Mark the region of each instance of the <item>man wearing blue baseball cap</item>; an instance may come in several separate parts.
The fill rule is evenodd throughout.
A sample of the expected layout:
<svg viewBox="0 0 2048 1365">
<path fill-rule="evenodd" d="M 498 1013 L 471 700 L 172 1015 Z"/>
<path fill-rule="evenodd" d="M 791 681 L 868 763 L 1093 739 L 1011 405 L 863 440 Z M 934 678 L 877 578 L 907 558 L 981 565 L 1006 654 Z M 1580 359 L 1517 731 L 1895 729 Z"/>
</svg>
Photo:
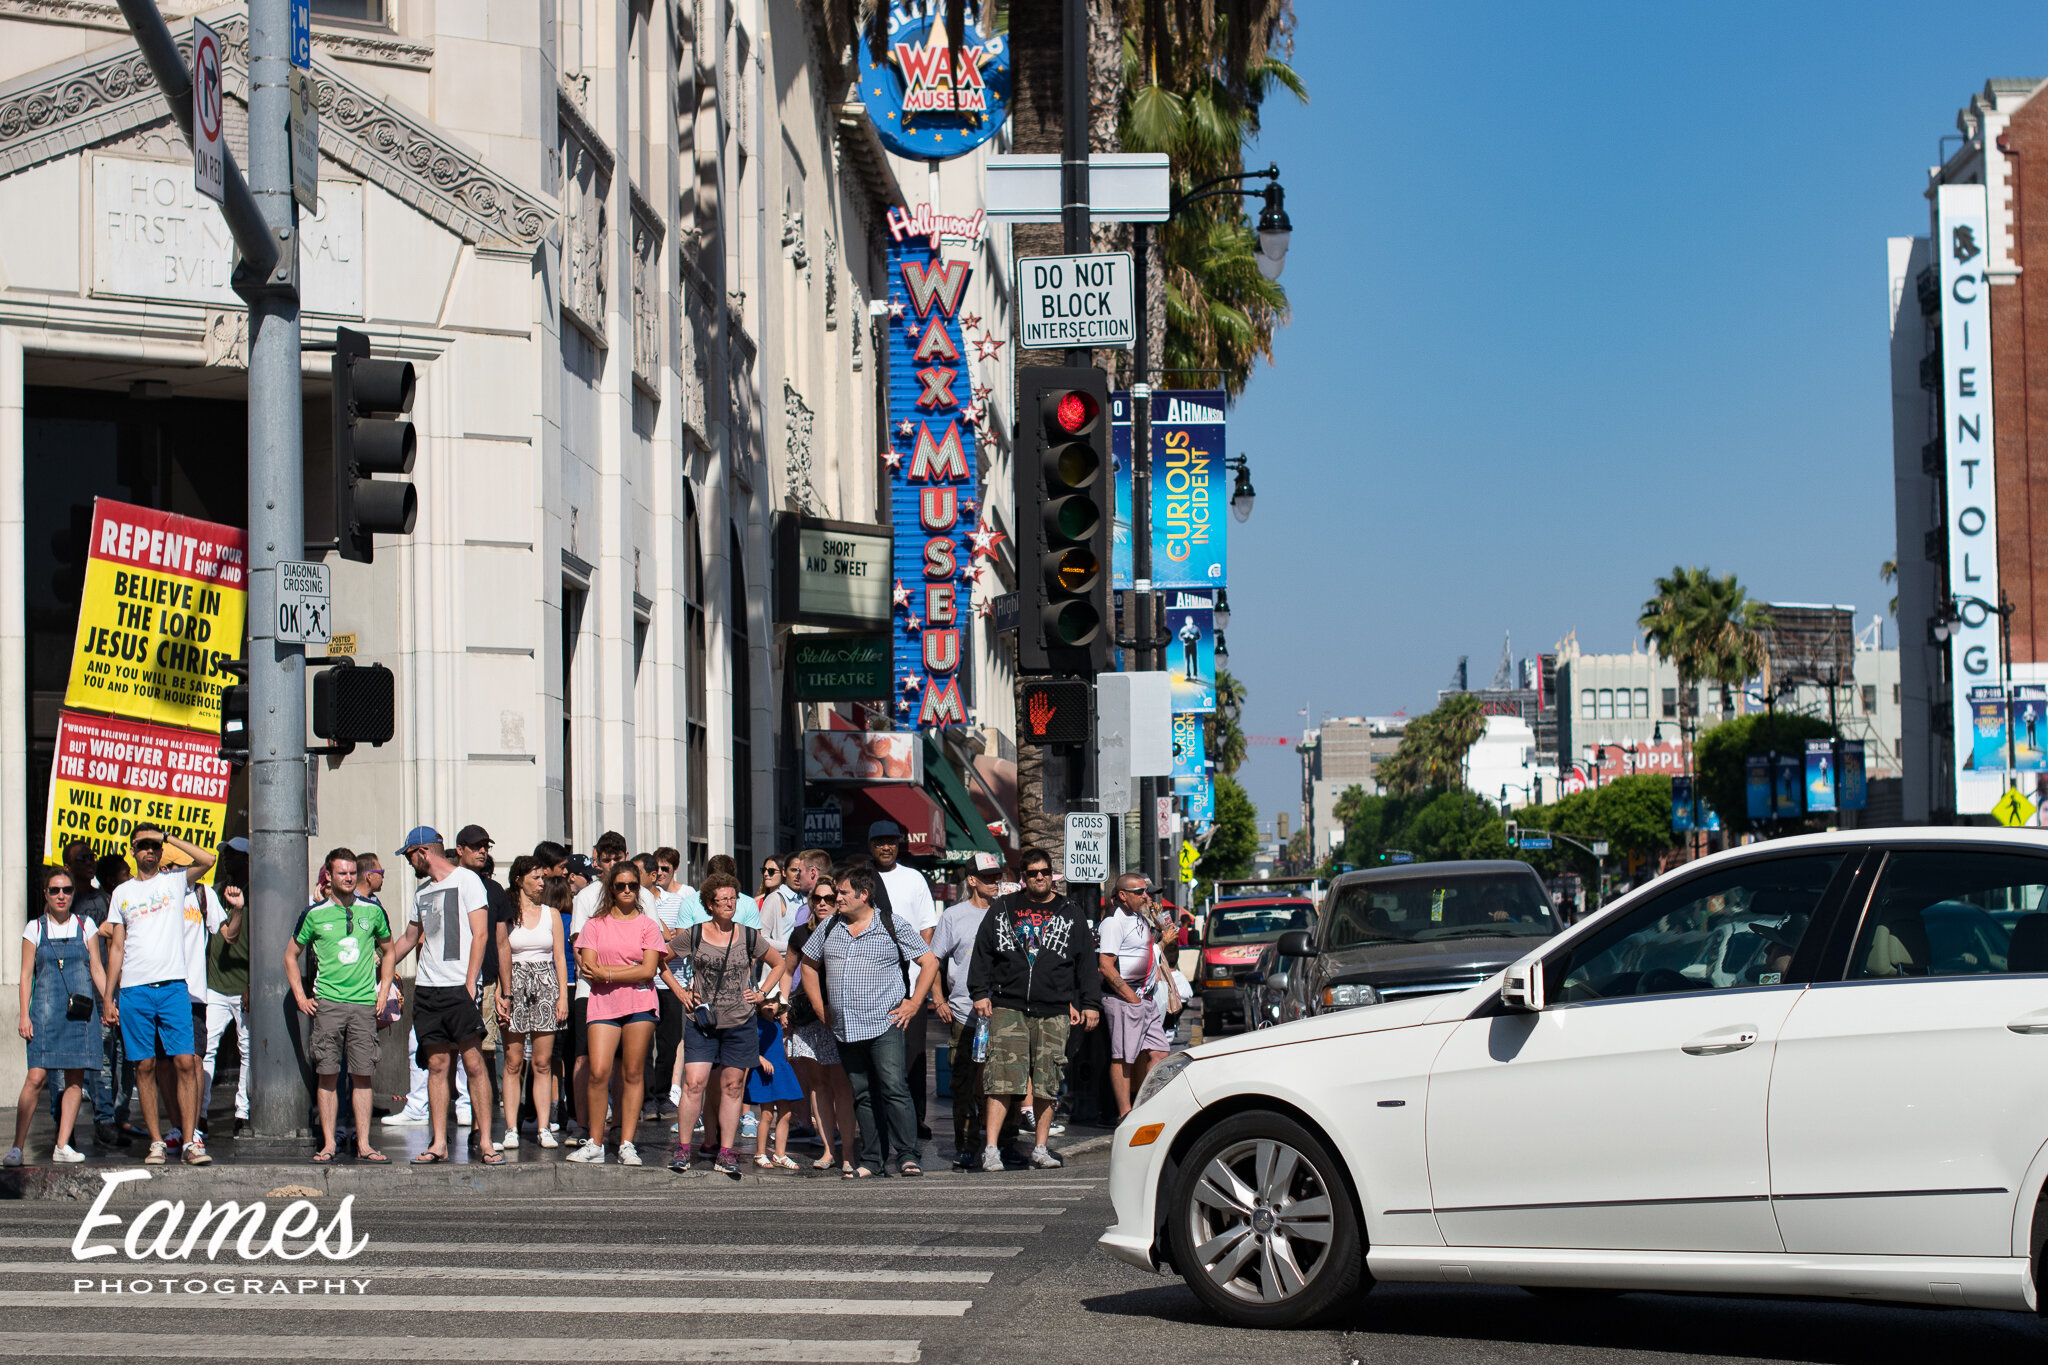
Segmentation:
<svg viewBox="0 0 2048 1365">
<path fill-rule="evenodd" d="M 482 1165 L 504 1164 L 490 1137 L 491 1087 L 480 1049 L 485 1030 L 478 1002 L 479 980 L 485 955 L 493 948 L 488 922 L 488 896 L 478 874 L 450 860 L 438 830 L 423 825 L 412 829 L 398 853 L 408 861 L 423 884 L 416 889 L 406 931 L 396 947 L 400 961 L 417 947 L 413 1024 L 421 1061 L 429 1070 L 430 1145 L 413 1160 L 416 1165 L 448 1161 L 447 1128 L 453 1088 L 450 1070 L 458 1053 L 468 1080 Z"/>
</svg>

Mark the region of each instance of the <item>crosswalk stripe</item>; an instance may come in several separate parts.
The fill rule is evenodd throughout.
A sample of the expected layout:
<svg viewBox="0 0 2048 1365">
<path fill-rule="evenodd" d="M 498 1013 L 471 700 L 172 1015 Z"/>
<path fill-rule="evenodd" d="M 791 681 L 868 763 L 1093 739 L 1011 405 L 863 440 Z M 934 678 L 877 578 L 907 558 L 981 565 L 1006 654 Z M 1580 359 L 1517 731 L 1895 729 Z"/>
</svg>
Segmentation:
<svg viewBox="0 0 2048 1365">
<path fill-rule="evenodd" d="M 775 1267 L 770 1269 L 740 1270 L 734 1268 L 563 1270 L 550 1268 L 443 1265 L 394 1267 L 376 1265 L 367 1279 L 467 1279 L 497 1281 L 550 1281 L 567 1280 L 649 1282 L 761 1282 L 785 1285 L 797 1283 L 898 1284 L 988 1284 L 994 1272 L 932 1269 L 898 1270 L 839 1270 L 816 1267 Z M 0 1264 L 0 1276 L 59 1275 L 82 1277 L 99 1273 L 101 1264 L 54 1261 Z M 215 1262 L 211 1266 L 187 1265 L 173 1273 L 199 1276 L 236 1275 L 238 1271 Z M 134 1273 L 138 1266 L 107 1272 L 107 1278 Z"/>
<path fill-rule="evenodd" d="M 492 1254 L 529 1256 L 580 1255 L 635 1257 L 675 1256 L 886 1257 L 929 1259 L 979 1259 L 1016 1257 L 1023 1250 L 1021 1246 L 989 1245 L 941 1246 L 890 1244 L 708 1244 L 683 1242 L 643 1244 L 599 1243 L 557 1243 L 532 1241 L 492 1248 Z M 475 1255 L 477 1243 L 384 1241 L 373 1237 L 364 1256 L 386 1253 Z M 69 1237 L 0 1236 L 0 1248 L 68 1248 L 73 1240 Z M 103 1264 L 116 1264 L 137 1269 L 181 1265 L 186 1263 L 149 1261 L 130 1264 L 117 1256 L 111 1263 L 104 1258 L 86 1264 L 96 1270 Z"/>
<path fill-rule="evenodd" d="M 645 1314 L 924 1317 L 961 1317 L 971 1305 L 971 1300 L 908 1300 L 827 1298 L 752 1298 L 725 1296 L 631 1297 L 541 1297 L 510 1295 L 355 1295 L 124 1293 L 116 1297 L 53 1291 L 0 1291 L 0 1309 L 30 1310 L 97 1306 L 113 1312 L 158 1307 L 188 1312 L 202 1301 L 209 1310 L 382 1313 L 412 1312 L 451 1313 L 607 1315 Z"/>
<path fill-rule="evenodd" d="M 920 1343 L 913 1340 L 798 1340 L 782 1338 L 693 1339 L 678 1337 L 594 1342 L 587 1336 L 523 1338 L 489 1337 L 407 1337 L 383 1332 L 375 1337 L 179 1334 L 82 1332 L 67 1328 L 38 1332 L 0 1332 L 0 1358 L 54 1359 L 59 1358 L 259 1359 L 282 1352 L 295 1359 L 400 1362 L 512 1361 L 551 1365 L 600 1359 L 625 1365 L 655 1365 L 660 1362 L 773 1362 L 785 1365 L 913 1365 L 921 1359 Z"/>
</svg>

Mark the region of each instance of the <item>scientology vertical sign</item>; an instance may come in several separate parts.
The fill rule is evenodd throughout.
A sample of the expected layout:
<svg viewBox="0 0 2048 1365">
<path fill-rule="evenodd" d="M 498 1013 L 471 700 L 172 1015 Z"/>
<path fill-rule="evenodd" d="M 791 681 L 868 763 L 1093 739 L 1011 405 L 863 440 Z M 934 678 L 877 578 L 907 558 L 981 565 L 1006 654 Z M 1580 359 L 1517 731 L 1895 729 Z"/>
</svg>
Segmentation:
<svg viewBox="0 0 2048 1365">
<path fill-rule="evenodd" d="M 1998 550 L 1989 299 L 1987 278 L 1988 221 L 1986 188 L 1981 185 L 1941 185 L 1937 191 L 1937 254 L 1941 292 L 1941 342 L 1949 592 L 1995 604 L 1999 599 Z M 1972 727 L 1960 721 L 1971 713 L 1971 690 L 1998 682 L 2001 675 L 1999 624 L 1996 616 L 1977 604 L 1958 602 L 1960 619 L 1951 638 L 1954 764 L 1957 776 L 1956 809 L 1959 813 L 1987 813 L 2003 791 L 2002 772 L 1985 772 L 1975 762 Z"/>
</svg>

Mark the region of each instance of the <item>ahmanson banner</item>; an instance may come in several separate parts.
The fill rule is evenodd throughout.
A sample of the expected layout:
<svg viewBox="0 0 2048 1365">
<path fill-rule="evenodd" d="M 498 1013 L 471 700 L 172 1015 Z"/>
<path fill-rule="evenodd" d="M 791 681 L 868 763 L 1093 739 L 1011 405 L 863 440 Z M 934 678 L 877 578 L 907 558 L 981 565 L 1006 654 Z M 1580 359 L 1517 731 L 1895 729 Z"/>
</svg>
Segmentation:
<svg viewBox="0 0 2048 1365">
<path fill-rule="evenodd" d="M 97 498 L 65 706 L 218 735 L 220 694 L 227 680 L 219 665 L 241 657 L 246 603 L 246 533 L 237 528 Z"/>
</svg>

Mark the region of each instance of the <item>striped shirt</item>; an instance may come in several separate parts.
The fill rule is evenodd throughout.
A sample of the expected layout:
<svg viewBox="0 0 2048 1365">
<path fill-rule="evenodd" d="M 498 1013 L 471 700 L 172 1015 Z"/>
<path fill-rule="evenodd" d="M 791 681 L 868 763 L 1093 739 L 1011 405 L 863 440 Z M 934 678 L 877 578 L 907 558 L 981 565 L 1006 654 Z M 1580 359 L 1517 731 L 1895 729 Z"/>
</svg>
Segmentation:
<svg viewBox="0 0 2048 1365">
<path fill-rule="evenodd" d="M 908 996 L 898 958 L 910 964 L 931 950 L 920 935 L 898 916 L 893 943 L 886 931 L 881 914 L 877 910 L 864 931 L 856 935 L 842 919 L 830 919 L 806 940 L 801 954 L 806 961 L 822 965 L 823 981 L 834 1035 L 840 1042 L 861 1042 L 878 1036 L 892 1026 L 888 1014 Z"/>
</svg>

